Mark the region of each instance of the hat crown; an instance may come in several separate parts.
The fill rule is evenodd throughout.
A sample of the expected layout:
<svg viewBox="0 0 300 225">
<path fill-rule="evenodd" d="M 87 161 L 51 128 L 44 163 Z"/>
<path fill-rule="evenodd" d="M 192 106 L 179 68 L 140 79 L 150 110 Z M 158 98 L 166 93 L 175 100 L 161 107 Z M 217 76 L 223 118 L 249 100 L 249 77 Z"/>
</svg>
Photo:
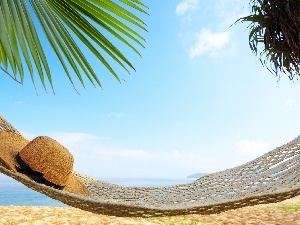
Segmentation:
<svg viewBox="0 0 300 225">
<path fill-rule="evenodd" d="M 72 173 L 74 160 L 72 154 L 64 147 L 59 143 L 53 139 L 49 137 L 43 136 L 39 136 L 27 144 L 19 153 L 22 160 L 33 170 L 42 173 L 44 178 L 45 179 L 57 185 L 64 186 L 70 174 Z"/>
</svg>

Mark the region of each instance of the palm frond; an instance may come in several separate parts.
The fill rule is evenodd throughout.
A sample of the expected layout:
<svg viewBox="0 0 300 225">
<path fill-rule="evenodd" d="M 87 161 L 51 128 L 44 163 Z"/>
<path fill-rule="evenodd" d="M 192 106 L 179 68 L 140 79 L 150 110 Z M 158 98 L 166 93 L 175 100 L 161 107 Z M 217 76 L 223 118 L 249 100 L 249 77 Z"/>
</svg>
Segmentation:
<svg viewBox="0 0 300 225">
<path fill-rule="evenodd" d="M 84 76 L 95 86 L 101 86 L 100 80 L 93 67 L 85 56 L 84 51 L 79 47 L 82 43 L 120 83 L 120 78 L 112 67 L 118 65 L 129 73 L 131 69 L 135 70 L 133 65 L 123 53 L 123 49 L 116 46 L 122 46 L 131 50 L 140 56 L 139 47 L 144 47 L 145 40 L 141 34 L 141 31 L 147 31 L 145 22 L 141 19 L 141 15 L 147 14 L 147 6 L 139 0 L 62 0 L 28 0 L 8 1 L 4 0 L 0 2 L 0 22 L 1 26 L 0 39 L 0 63 L 1 67 L 5 72 L 12 71 L 12 77 L 22 83 L 24 82 L 25 73 L 23 68 L 27 67 L 34 84 L 36 75 L 37 74 L 46 91 L 46 81 L 48 81 L 53 91 L 52 75 L 48 61 L 48 57 L 45 53 L 44 44 L 42 45 L 37 27 L 41 27 L 48 41 L 61 64 L 67 77 L 74 87 L 74 76 L 84 86 Z M 110 63 L 114 60 L 115 64 Z"/>
<path fill-rule="evenodd" d="M 282 73 L 286 74 L 291 81 L 296 77 L 298 78 L 300 74 L 300 1 L 296 0 L 250 0 L 251 15 L 239 19 L 237 22 L 250 22 L 249 42 L 250 48 L 255 54 L 259 54 L 259 49 L 262 49 L 259 55 L 261 63 L 268 68 L 268 70 L 278 76 Z M 263 44 L 262 48 L 258 48 L 258 44 Z"/>
</svg>

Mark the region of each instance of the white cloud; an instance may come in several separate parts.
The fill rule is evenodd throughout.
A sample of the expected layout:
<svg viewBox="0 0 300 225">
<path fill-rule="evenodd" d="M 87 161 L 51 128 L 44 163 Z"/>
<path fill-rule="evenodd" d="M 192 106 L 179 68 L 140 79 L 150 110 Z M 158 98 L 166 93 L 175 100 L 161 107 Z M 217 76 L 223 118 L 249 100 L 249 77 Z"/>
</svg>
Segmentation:
<svg viewBox="0 0 300 225">
<path fill-rule="evenodd" d="M 213 172 L 220 169 L 220 160 L 203 156 L 199 153 L 184 152 L 177 150 L 153 152 L 142 149 L 135 149 L 121 148 L 113 146 L 106 146 L 101 143 L 101 138 L 95 141 L 93 139 L 94 136 L 83 134 L 76 135 L 72 134 L 63 135 L 59 134 L 60 140 L 55 139 L 59 141 L 69 142 L 69 146 L 63 145 L 67 147 L 74 157 L 74 168 L 75 170 L 99 179 L 106 177 L 121 177 L 125 178 L 132 177 L 153 177 L 160 178 L 184 177 L 197 172 Z M 76 143 L 71 142 L 75 136 L 78 138 Z M 68 138 L 62 138 L 62 136 L 66 137 Z"/>
<path fill-rule="evenodd" d="M 249 6 L 247 1 L 241 0 L 218 0 L 216 3 L 216 10 L 215 10 L 218 16 L 221 20 L 220 27 L 223 27 L 227 29 L 229 27 L 237 21 L 238 19 L 243 17 L 249 14 Z"/>
<path fill-rule="evenodd" d="M 26 131 L 20 130 L 19 131 L 26 139 L 30 141 L 36 137 L 38 136 L 34 134 Z"/>
<path fill-rule="evenodd" d="M 270 145 L 268 142 L 260 141 L 253 141 L 245 140 L 241 140 L 235 143 L 236 148 L 237 146 L 237 151 L 239 155 L 244 156 L 259 156 L 269 151 L 270 149 Z"/>
<path fill-rule="evenodd" d="M 182 25 L 179 33 L 179 37 L 183 45 L 187 46 L 189 57 L 193 58 L 199 55 L 207 54 L 213 57 L 220 56 L 235 56 L 239 44 L 239 40 L 235 34 L 237 26 L 229 27 L 238 19 L 248 14 L 249 12 L 248 8 L 248 3 L 242 0 L 219 0 L 209 3 L 192 0 L 183 0 L 176 6 L 176 14 L 181 16 L 182 20 L 181 21 Z M 226 51 L 221 51 L 226 44 Z M 203 28 L 199 33 L 199 27 Z M 200 3 L 202 7 L 199 7 Z M 204 28 L 205 26 L 210 28 Z"/>
<path fill-rule="evenodd" d="M 54 132 L 49 135 L 49 136 L 54 139 L 61 143 L 63 145 L 67 147 L 67 146 L 71 146 L 76 145 L 80 143 L 92 140 L 94 140 L 98 139 L 98 137 L 87 133 L 76 133 L 58 132 Z"/>
<path fill-rule="evenodd" d="M 199 0 L 185 0 L 181 2 L 177 5 L 176 10 L 176 14 L 181 15 L 185 14 L 186 12 L 195 10 L 197 7 L 199 3 Z"/>
<path fill-rule="evenodd" d="M 296 101 L 291 99 L 288 99 L 286 103 L 286 106 L 291 107 L 296 103 Z"/>
<path fill-rule="evenodd" d="M 113 112 L 109 113 L 108 117 L 117 118 L 118 119 L 122 117 L 122 114 L 117 112 Z"/>
<path fill-rule="evenodd" d="M 205 54 L 209 54 L 211 56 L 217 56 L 222 48 L 229 42 L 230 36 L 229 32 L 220 32 L 212 33 L 211 29 L 205 28 L 204 28 L 196 35 L 197 39 L 197 41 L 195 45 L 191 48 L 189 54 L 190 58 L 193 58 L 199 55 Z"/>
<path fill-rule="evenodd" d="M 187 2 L 181 2 L 176 8 L 176 13 L 180 15 L 185 13 L 189 8 L 189 6 Z"/>
<path fill-rule="evenodd" d="M 119 157 L 131 157 L 135 158 L 142 157 L 148 156 L 147 155 L 146 151 L 142 150 L 122 149 L 111 149 L 103 151 L 103 149 L 101 150 L 102 154 L 110 156 Z M 100 148 L 99 149 L 100 151 Z"/>
<path fill-rule="evenodd" d="M 196 153 L 175 149 L 168 151 L 159 151 L 155 152 L 142 149 L 127 148 L 117 147 L 110 143 L 108 145 L 103 142 L 103 137 L 99 137 L 88 133 L 53 132 L 48 135 L 58 141 L 70 151 L 74 157 L 74 170 L 84 173 L 96 178 L 111 177 L 155 177 L 160 178 L 185 177 L 191 174 L 199 172 L 214 172 L 218 170 L 222 170 L 228 167 L 223 161 L 223 158 L 203 156 L 202 153 Z M 25 135 L 31 139 L 38 135 L 22 132 Z"/>
<path fill-rule="evenodd" d="M 177 150 L 173 150 L 173 155 L 179 155 L 181 153 Z"/>
</svg>

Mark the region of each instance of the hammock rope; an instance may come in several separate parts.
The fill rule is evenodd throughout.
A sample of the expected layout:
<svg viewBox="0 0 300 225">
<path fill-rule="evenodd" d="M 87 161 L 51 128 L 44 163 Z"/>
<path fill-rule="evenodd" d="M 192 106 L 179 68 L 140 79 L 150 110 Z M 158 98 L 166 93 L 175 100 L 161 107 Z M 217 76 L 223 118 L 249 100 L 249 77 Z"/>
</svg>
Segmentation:
<svg viewBox="0 0 300 225">
<path fill-rule="evenodd" d="M 97 180 L 77 172 L 73 174 L 87 187 L 91 194 L 89 198 L 54 189 L 41 184 L 35 184 L 30 180 L 16 174 L 12 171 L 6 169 L 0 165 L 0 172 L 8 175 L 21 182 L 27 186 L 48 196 L 71 206 L 96 213 L 118 216 L 131 216 L 140 217 L 163 216 L 193 214 L 209 214 L 259 204 L 274 203 L 300 195 L 300 136 L 290 142 L 269 152 L 254 160 L 240 166 L 204 176 L 191 183 L 177 185 L 157 187 L 126 187 Z M 4 130 L 19 133 L 5 119 L 0 117 L 0 130 Z"/>
</svg>

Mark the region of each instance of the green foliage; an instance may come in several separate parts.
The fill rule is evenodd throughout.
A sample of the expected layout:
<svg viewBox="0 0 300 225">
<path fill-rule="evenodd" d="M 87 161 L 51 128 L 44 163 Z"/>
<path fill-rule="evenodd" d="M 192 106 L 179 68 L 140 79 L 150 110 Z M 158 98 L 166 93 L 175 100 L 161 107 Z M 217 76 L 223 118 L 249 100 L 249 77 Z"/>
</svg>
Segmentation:
<svg viewBox="0 0 300 225">
<path fill-rule="evenodd" d="M 297 0 L 251 0 L 250 3 L 251 15 L 241 18 L 236 22 L 250 22 L 249 42 L 250 48 L 255 54 L 259 54 L 261 63 L 271 72 L 277 76 L 284 72 L 292 81 L 296 75 L 298 78 L 300 70 L 299 66 L 300 62 L 300 38 L 299 34 L 300 30 L 300 2 Z M 260 43 L 263 46 L 259 47 Z"/>
<path fill-rule="evenodd" d="M 152 220 L 162 221 L 162 217 L 151 217 Z"/>
<path fill-rule="evenodd" d="M 178 225 L 196 225 L 199 223 L 195 222 L 186 222 L 188 223 L 184 222 L 182 222 Z M 171 222 L 171 223 L 168 224 L 170 225 L 176 225 L 176 223 L 175 222 Z"/>
<path fill-rule="evenodd" d="M 283 206 L 279 206 L 276 208 L 284 210 L 285 211 L 293 212 L 297 212 L 300 211 L 300 205 L 281 205 Z"/>
<path fill-rule="evenodd" d="M 42 29 L 49 43 L 54 51 L 71 83 L 74 87 L 71 70 L 84 87 L 84 80 L 81 74 L 84 74 L 93 85 L 101 87 L 101 83 L 92 66 L 87 59 L 78 44 L 83 44 L 118 81 L 120 80 L 109 60 L 116 62 L 120 67 L 129 72 L 129 69 L 135 69 L 131 63 L 115 45 L 115 43 L 123 43 L 123 45 L 140 55 L 137 46 L 142 47 L 145 40 L 139 32 L 146 31 L 146 24 L 137 14 L 147 14 L 147 6 L 142 3 L 141 0 L 109 0 L 46 0 L 42 1 L 36 0 L 20 0 L 16 1 L 0 1 L 0 22 L 1 26 L 0 39 L 0 61 L 1 69 L 12 77 L 12 78 L 20 83 L 24 83 L 24 64 L 26 65 L 31 76 L 33 83 L 35 82 L 34 72 L 37 71 L 41 82 L 46 90 L 45 80 L 48 80 L 53 90 L 53 83 L 49 65 L 44 47 L 40 40 L 40 36 L 37 31 L 38 24 Z M 8 70 L 12 71 L 12 76 Z"/>
<path fill-rule="evenodd" d="M 167 225 L 197 225 L 198 223 L 193 221 L 191 222 L 183 222 L 185 221 L 178 223 L 172 222 Z M 149 219 L 159 221 L 163 221 L 163 217 L 152 217 Z M 168 217 L 169 219 L 173 217 Z"/>
</svg>

